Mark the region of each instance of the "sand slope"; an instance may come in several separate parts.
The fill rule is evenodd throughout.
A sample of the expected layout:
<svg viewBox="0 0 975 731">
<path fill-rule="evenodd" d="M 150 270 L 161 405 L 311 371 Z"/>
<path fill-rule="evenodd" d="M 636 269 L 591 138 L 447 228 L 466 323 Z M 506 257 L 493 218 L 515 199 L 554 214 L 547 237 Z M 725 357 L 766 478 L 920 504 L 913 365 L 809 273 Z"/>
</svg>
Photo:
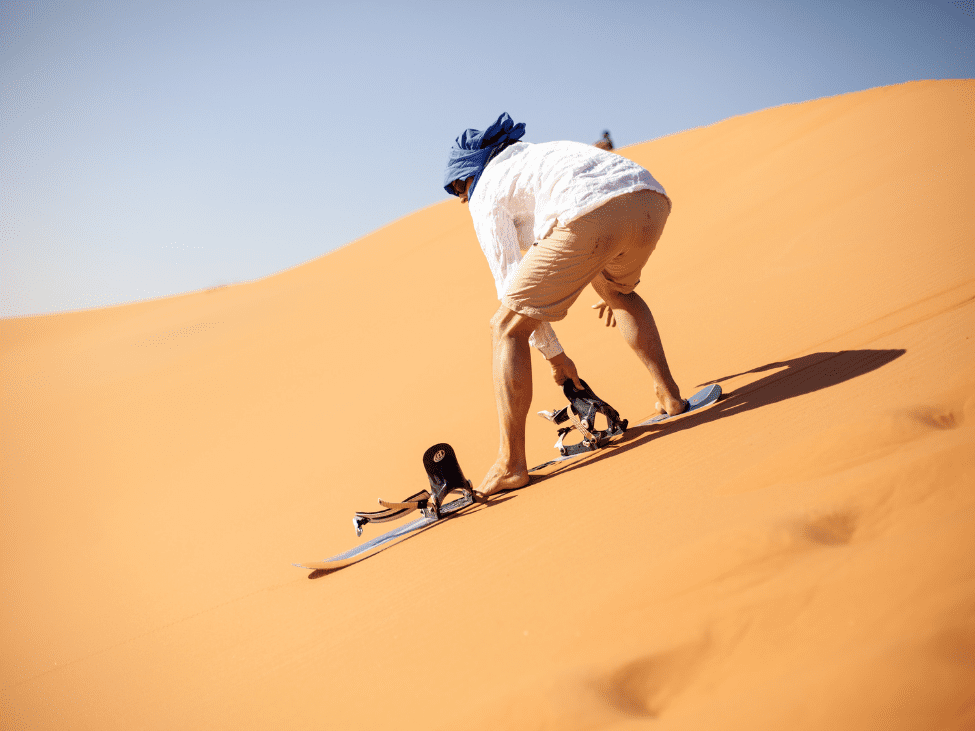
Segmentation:
<svg viewBox="0 0 975 731">
<path fill-rule="evenodd" d="M 465 208 L 452 200 L 425 209 L 328 256 L 262 281 L 116 308 L 0 322 L 2 368 L 0 722 L 4 729 L 420 729 L 975 729 L 975 391 L 975 80 L 910 83 L 754 113 L 621 151 L 652 170 L 675 200 L 674 214 L 639 288 L 653 309 L 684 394 L 717 380 L 729 395 L 710 411 L 666 426 L 632 430 L 622 447 L 443 525 L 361 564 L 312 581 L 290 561 L 330 556 L 355 544 L 351 513 L 424 487 L 419 455 L 434 441 L 449 440 L 475 482 L 491 464 L 497 446 L 487 323 L 497 302 Z M 626 416 L 639 421 L 653 410 L 646 377 L 616 333 L 599 327 L 585 296 L 557 331 L 586 379 Z M 530 420 L 529 459 L 554 457 L 552 425 Z M 535 407 L 561 406 L 561 394 L 535 359 Z"/>
</svg>

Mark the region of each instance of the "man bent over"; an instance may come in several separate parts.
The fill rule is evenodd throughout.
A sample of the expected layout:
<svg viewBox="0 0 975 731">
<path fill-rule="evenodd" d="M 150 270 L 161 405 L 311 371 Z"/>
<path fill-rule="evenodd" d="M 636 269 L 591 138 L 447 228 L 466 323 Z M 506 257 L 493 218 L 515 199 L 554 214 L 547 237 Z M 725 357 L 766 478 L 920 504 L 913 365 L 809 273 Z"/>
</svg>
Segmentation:
<svg viewBox="0 0 975 731">
<path fill-rule="evenodd" d="M 501 491 L 521 487 L 529 482 L 525 443 L 526 420 L 533 395 L 529 345 L 538 349 L 549 362 L 555 382 L 560 386 L 569 378 L 581 389 L 577 367 L 564 351 L 549 323 L 560 320 L 590 282 L 603 301 L 594 306 L 610 325 L 614 323 L 652 377 L 658 410 L 674 416 L 687 408 L 670 371 L 651 311 L 635 289 L 643 268 L 661 235 L 672 206 L 661 185 L 645 169 L 625 158 L 585 144 L 567 141 L 532 144 L 520 141 L 526 127 L 505 113 L 485 131 L 468 129 L 453 143 L 445 175 L 445 190 L 469 204 L 475 231 L 494 277 L 501 305 L 491 321 L 493 336 L 493 379 L 501 433 L 499 456 L 476 491 L 482 499 Z"/>
</svg>

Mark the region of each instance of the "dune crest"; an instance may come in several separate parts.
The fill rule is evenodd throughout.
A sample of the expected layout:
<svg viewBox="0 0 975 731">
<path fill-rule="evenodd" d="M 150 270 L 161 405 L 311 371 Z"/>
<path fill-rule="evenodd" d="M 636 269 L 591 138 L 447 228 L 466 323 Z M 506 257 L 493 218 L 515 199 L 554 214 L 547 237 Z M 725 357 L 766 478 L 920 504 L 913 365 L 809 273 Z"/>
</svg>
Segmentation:
<svg viewBox="0 0 975 731">
<path fill-rule="evenodd" d="M 621 445 L 346 569 L 312 581 L 289 562 L 337 553 L 355 544 L 351 513 L 425 487 L 420 455 L 432 443 L 448 441 L 475 483 L 492 463 L 497 448 L 488 323 L 497 301 L 465 207 L 451 201 L 432 206 L 320 259 L 253 283 L 112 308 L 0 322 L 2 577 L 0 724 L 3 728 L 412 729 L 426 728 L 591 729 L 965 729 L 975 727 L 975 225 L 970 209 L 975 182 L 975 80 L 915 82 L 766 110 L 617 151 L 645 165 L 674 198 L 674 212 L 640 285 L 660 327 L 673 371 L 685 394 L 718 381 L 727 395 L 709 410 L 666 424 L 631 429 Z M 586 295 L 557 330 L 585 380 L 634 424 L 654 411 L 648 378 L 615 331 L 606 331 L 588 308 Z M 527 436 L 530 463 L 554 457 L 552 424 L 532 418 Z M 534 356 L 535 410 L 563 405 L 544 362 Z"/>
</svg>

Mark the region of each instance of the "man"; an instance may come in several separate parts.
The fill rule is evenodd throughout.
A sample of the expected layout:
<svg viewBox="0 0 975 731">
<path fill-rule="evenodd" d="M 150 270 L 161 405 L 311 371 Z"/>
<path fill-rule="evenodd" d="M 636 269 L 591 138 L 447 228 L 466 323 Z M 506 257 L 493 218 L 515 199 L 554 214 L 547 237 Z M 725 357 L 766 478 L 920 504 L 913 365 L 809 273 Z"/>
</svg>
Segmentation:
<svg viewBox="0 0 975 731">
<path fill-rule="evenodd" d="M 498 458 L 476 491 L 481 499 L 529 483 L 525 444 L 525 427 L 532 396 L 530 345 L 538 349 L 550 364 L 556 385 L 570 379 L 580 388 L 578 369 L 563 349 L 549 323 L 560 320 L 590 282 L 603 301 L 594 306 L 609 325 L 618 323 L 623 337 L 647 369 L 653 381 L 658 409 L 674 416 L 687 407 L 671 374 L 652 314 L 643 299 L 633 291 L 643 269 L 661 234 L 672 205 L 658 182 L 646 170 L 623 157 L 577 142 L 521 143 L 525 128 L 505 113 L 485 131 L 469 129 L 454 141 L 445 175 L 444 189 L 468 203 L 479 242 L 491 268 L 501 305 L 491 321 L 493 337 L 493 377 L 501 434 Z"/>
<path fill-rule="evenodd" d="M 605 150 L 610 151 L 614 149 L 610 134 L 608 130 L 604 131 L 602 136 L 597 142 L 593 143 L 595 147 Z"/>
</svg>

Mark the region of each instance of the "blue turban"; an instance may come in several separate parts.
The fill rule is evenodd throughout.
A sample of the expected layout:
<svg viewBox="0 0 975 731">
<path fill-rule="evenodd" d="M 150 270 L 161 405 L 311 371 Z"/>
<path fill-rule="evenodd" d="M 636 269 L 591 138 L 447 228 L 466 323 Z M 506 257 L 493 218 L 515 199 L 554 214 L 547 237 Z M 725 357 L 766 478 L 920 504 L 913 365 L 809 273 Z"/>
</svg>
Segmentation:
<svg viewBox="0 0 975 731">
<path fill-rule="evenodd" d="M 456 180 L 465 180 L 470 177 L 475 177 L 469 193 L 472 194 L 486 165 L 493 155 L 525 135 L 525 123 L 515 124 L 507 113 L 502 113 L 494 124 L 484 131 L 468 129 L 456 139 L 450 153 L 444 179 L 444 188 L 449 194 L 457 195 L 451 184 Z"/>
</svg>

